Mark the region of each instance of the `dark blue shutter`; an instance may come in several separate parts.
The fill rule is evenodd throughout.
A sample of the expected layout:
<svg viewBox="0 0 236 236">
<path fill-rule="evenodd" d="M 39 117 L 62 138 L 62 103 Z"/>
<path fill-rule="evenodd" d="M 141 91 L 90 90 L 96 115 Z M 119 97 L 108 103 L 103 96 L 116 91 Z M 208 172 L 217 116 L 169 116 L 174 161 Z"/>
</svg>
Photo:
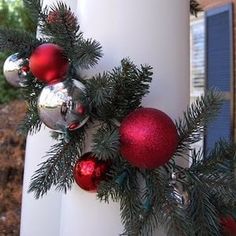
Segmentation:
<svg viewBox="0 0 236 236">
<path fill-rule="evenodd" d="M 206 131 L 205 138 L 205 150 L 208 150 L 214 147 L 215 142 L 221 138 L 228 140 L 232 139 L 232 127 L 233 121 L 232 117 L 233 115 L 233 88 L 232 84 L 233 78 L 233 37 L 232 14 L 232 4 L 228 4 L 221 7 L 216 8 L 208 10 L 205 15 L 206 29 L 206 89 L 212 88 L 216 88 L 224 93 L 226 100 L 218 116 L 208 127 Z"/>
</svg>

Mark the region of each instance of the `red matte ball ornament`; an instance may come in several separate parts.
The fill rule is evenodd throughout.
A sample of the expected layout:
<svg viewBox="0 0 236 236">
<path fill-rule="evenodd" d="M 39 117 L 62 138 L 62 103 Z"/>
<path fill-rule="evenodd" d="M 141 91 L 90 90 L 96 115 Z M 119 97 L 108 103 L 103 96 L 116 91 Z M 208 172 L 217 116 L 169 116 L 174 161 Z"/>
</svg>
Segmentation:
<svg viewBox="0 0 236 236">
<path fill-rule="evenodd" d="M 36 48 L 34 52 L 32 54 L 29 60 L 29 66 L 30 70 L 35 77 L 39 80 L 47 84 L 51 84 L 63 81 L 64 80 L 68 70 L 69 64 L 68 60 L 64 54 L 63 49 L 57 45 L 55 44 L 49 43 L 45 43 Z"/>
<path fill-rule="evenodd" d="M 163 165 L 168 162 L 176 150 L 178 143 L 178 136 L 175 124 L 168 115 L 161 111 L 153 108 L 140 108 L 129 114 L 122 122 L 120 128 L 120 151 L 124 159 L 130 162 L 132 165 L 140 168 L 153 169 Z"/>
<path fill-rule="evenodd" d="M 104 180 L 109 167 L 109 163 L 104 161 L 99 160 L 95 157 L 93 155 L 91 152 L 87 152 L 89 153 L 86 153 L 79 159 L 75 165 L 73 175 L 74 173 L 74 178 L 77 184 L 83 189 L 87 191 L 94 192 L 96 192 L 98 186 L 102 180 Z"/>
<path fill-rule="evenodd" d="M 223 232 L 222 232 L 224 236 L 235 236 L 236 234 L 236 223 L 235 219 L 231 216 L 227 215 L 229 216 L 223 217 L 222 217 L 220 221 Z"/>
</svg>

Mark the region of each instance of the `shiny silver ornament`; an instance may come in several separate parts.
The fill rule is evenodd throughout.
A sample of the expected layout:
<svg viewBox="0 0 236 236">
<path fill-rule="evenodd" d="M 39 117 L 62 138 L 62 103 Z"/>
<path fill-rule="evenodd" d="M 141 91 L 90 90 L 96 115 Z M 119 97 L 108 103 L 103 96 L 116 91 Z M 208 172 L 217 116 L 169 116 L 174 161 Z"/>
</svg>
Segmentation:
<svg viewBox="0 0 236 236">
<path fill-rule="evenodd" d="M 171 174 L 171 178 L 170 185 L 171 186 L 173 190 L 172 194 L 171 194 L 173 199 L 177 204 L 180 208 L 185 209 L 189 206 L 190 202 L 190 196 L 188 191 L 186 191 L 182 183 L 177 180 L 182 176 L 179 176 L 181 175 L 174 172 Z"/>
<path fill-rule="evenodd" d="M 179 182 L 178 184 L 176 184 L 173 188 L 173 192 L 172 196 L 178 205 L 179 207 L 184 209 L 188 207 L 190 203 L 190 197 L 188 192 L 184 190 L 183 191 L 182 185 L 181 187 Z"/>
<path fill-rule="evenodd" d="M 70 80 L 50 85 L 44 87 L 39 97 L 38 102 L 38 110 L 40 118 L 45 125 L 54 130 L 61 131 L 70 130 L 74 130 L 79 128 L 83 126 L 87 121 L 89 117 L 88 113 L 88 109 L 87 105 L 83 103 L 81 98 L 84 93 L 85 88 L 83 84 L 76 80 Z"/>
<path fill-rule="evenodd" d="M 19 58 L 19 54 L 17 53 L 16 53 L 9 56 L 4 63 L 3 68 L 3 72 L 5 77 L 9 84 L 10 84 L 15 87 L 22 87 L 26 79 L 25 76 L 27 75 L 27 71 L 24 70 L 24 68 L 23 63 L 24 65 L 27 59 L 23 58 Z"/>
</svg>

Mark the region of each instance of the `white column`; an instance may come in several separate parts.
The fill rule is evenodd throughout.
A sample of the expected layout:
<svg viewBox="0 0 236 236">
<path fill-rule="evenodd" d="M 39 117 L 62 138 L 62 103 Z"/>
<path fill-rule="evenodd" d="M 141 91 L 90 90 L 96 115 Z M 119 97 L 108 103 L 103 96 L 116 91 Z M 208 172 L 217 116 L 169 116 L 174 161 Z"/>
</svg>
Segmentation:
<svg viewBox="0 0 236 236">
<path fill-rule="evenodd" d="M 77 11 L 82 30 L 86 37 L 97 39 L 102 44 L 104 55 L 98 66 L 91 70 L 84 72 L 89 75 L 106 70 L 110 70 L 115 66 L 119 65 L 121 59 L 128 56 L 137 64 L 144 63 L 148 63 L 154 67 L 154 75 L 150 93 L 144 100 L 143 105 L 149 107 L 154 107 L 162 110 L 169 114 L 172 118 L 178 118 L 189 102 L 189 0 L 150 0 L 146 1 L 142 0 L 101 0 L 97 1 L 89 0 L 79 0 Z M 61 236 L 74 236 L 78 235 L 89 236 L 117 236 L 122 232 L 122 228 L 119 218 L 119 204 L 104 205 L 97 201 L 95 194 L 88 193 L 82 190 L 78 186 L 74 186 L 71 192 L 62 197 L 62 209 Z M 155 235 L 161 236 L 163 233 L 159 231 Z"/>
<path fill-rule="evenodd" d="M 25 160 L 24 180 L 23 187 L 22 205 L 21 220 L 21 236 L 59 236 L 60 224 L 61 198 L 62 194 L 54 191 L 49 192 L 44 198 L 37 200 L 36 201 L 32 193 L 31 194 L 27 193 L 30 183 L 30 179 L 34 172 L 38 167 L 37 165 L 45 159 L 42 158 L 49 149 L 54 142 L 50 137 L 49 130 L 44 127 L 40 132 L 32 136 L 28 136 L 27 140 Z"/>
<path fill-rule="evenodd" d="M 87 72 L 91 74 L 105 70 L 109 70 L 115 66 L 119 65 L 120 60 L 125 57 L 129 57 L 137 64 L 143 64 L 147 63 L 154 67 L 154 74 L 151 88 L 151 92 L 144 100 L 143 105 L 155 107 L 166 112 L 173 118 L 179 117 L 189 101 L 189 0 L 101 0 L 97 1 L 89 0 L 78 0 L 78 7 L 77 12 L 84 36 L 96 39 L 102 44 L 104 55 L 98 66 Z"/>
<path fill-rule="evenodd" d="M 50 136 L 49 129 L 43 126 L 39 133 L 27 137 L 27 141 L 25 158 L 24 175 L 22 198 L 21 221 L 21 225 L 20 236 L 60 236 L 60 229 L 61 207 L 61 203 L 62 193 L 57 192 L 53 190 L 46 195 L 42 198 L 37 201 L 32 193 L 27 193 L 29 186 L 31 177 L 38 168 L 38 165 L 45 160 L 44 157 L 46 153 L 55 142 Z M 70 1 L 69 5 L 75 12 L 77 4 L 76 1 Z M 44 4 L 51 4 L 57 1 L 55 0 L 44 0 Z"/>
<path fill-rule="evenodd" d="M 93 38 L 97 40 L 102 44 L 104 55 L 98 66 L 89 71 L 85 71 L 85 74 L 89 75 L 111 69 L 115 66 L 118 66 L 121 59 L 128 56 L 137 64 L 146 63 L 154 67 L 154 74 L 152 83 L 150 93 L 143 101 L 143 105 L 147 107 L 154 107 L 164 111 L 173 118 L 178 118 L 186 107 L 189 101 L 189 0 L 127 0 L 101 0 L 97 1 L 91 0 L 77 0 L 77 12 L 85 37 Z M 50 141 L 46 140 L 49 132 L 44 132 L 39 138 L 31 137 L 28 140 L 26 156 L 22 222 L 23 227 L 22 236 L 75 236 L 79 235 L 88 236 L 116 236 L 123 231 L 119 216 L 119 205 L 114 203 L 107 205 L 96 200 L 96 195 L 92 193 L 87 193 L 75 185 L 67 195 L 62 195 L 61 199 L 53 196 L 50 199 L 50 194 L 45 198 L 49 201 L 44 205 L 32 200 L 28 201 L 29 197 L 25 192 L 28 187 L 29 177 L 35 168 L 35 164 L 41 162 L 41 153 L 35 149 L 40 141 L 41 145 L 39 148 L 43 153 L 47 149 Z M 50 233 L 53 231 L 46 231 L 31 233 L 30 229 L 35 227 L 42 228 L 54 227 L 55 233 Z M 47 222 L 41 218 L 39 219 L 36 215 L 41 215 L 47 217 L 48 214 L 52 214 Z M 58 209 L 53 212 L 49 209 L 52 204 L 58 204 Z M 75 1 L 65 1 L 73 4 L 72 9 L 76 11 L 75 6 Z M 40 209 L 35 210 L 34 206 L 40 204 Z M 159 232 L 155 234 L 160 236 L 163 234 Z M 33 219 L 29 222 L 29 215 Z M 60 214 L 60 223 L 57 215 Z M 27 211 L 27 215 L 23 213 Z"/>
</svg>

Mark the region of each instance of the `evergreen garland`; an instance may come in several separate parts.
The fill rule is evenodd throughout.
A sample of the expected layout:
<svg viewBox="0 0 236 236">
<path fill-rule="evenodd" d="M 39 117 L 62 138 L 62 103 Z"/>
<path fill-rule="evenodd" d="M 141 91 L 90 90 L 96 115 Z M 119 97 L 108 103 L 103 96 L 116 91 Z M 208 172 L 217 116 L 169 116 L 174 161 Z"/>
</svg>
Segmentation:
<svg viewBox="0 0 236 236">
<path fill-rule="evenodd" d="M 164 226 L 168 236 L 183 235 L 189 236 L 221 235 L 220 217 L 224 208 L 228 213 L 235 205 L 235 183 L 233 165 L 235 161 L 235 145 L 222 140 L 218 142 L 213 150 L 207 153 L 194 150 L 191 145 L 201 140 L 207 124 L 215 117 L 224 101 L 219 93 L 214 90 L 208 92 L 203 96 L 199 98 L 185 110 L 183 117 L 176 121 L 176 125 L 180 139 L 176 152 L 171 160 L 163 166 L 152 170 L 147 170 L 134 167 L 121 157 L 119 150 L 120 145 L 119 128 L 120 122 L 131 112 L 141 107 L 142 98 L 148 93 L 152 74 L 152 67 L 145 65 L 138 67 L 128 58 L 123 59 L 120 66 L 115 68 L 111 71 L 96 75 L 86 80 L 80 77 L 80 69 L 87 69 L 95 65 L 102 55 L 100 43 L 91 39 L 84 39 L 76 17 L 64 3 L 60 2 L 50 8 L 46 7 L 42 8 L 42 0 L 24 0 L 25 5 L 32 14 L 32 19 L 38 19 L 42 33 L 48 37 L 37 39 L 31 35 L 11 29 L 0 29 L 0 50 L 18 51 L 27 58 L 37 46 L 45 42 L 53 42 L 64 48 L 67 57 L 71 60 L 68 78 L 82 81 L 85 85 L 86 89 L 82 99 L 89 104 L 90 117 L 86 125 L 74 131 L 67 130 L 63 133 L 52 132 L 52 137 L 58 141 L 46 155 L 44 161 L 32 177 L 29 192 L 33 192 L 36 198 L 42 197 L 54 186 L 59 190 L 65 192 L 72 187 L 74 181 L 73 174 L 73 167 L 84 151 L 84 144 L 87 129 L 94 126 L 98 127 L 93 135 L 92 152 L 98 159 L 112 162 L 111 167 L 107 174 L 107 178 L 99 185 L 97 196 L 100 200 L 106 202 L 113 201 L 120 202 L 121 218 L 125 229 L 122 235 L 152 235 L 157 228 Z M 41 124 L 37 110 L 37 99 L 44 85 L 29 74 L 22 91 L 28 105 L 28 110 L 26 118 L 20 126 L 24 133 L 34 133 L 40 130 Z M 189 168 L 182 167 L 175 162 L 176 158 L 188 158 L 191 164 Z M 191 13 L 195 14 L 199 10 L 197 2 L 191 0 Z M 186 197 L 185 201 L 177 190 L 180 185 Z M 50 16 L 57 20 L 50 22 Z"/>
<path fill-rule="evenodd" d="M 195 16 L 197 17 L 197 14 L 202 11 L 202 7 L 201 9 L 199 2 L 198 4 L 198 1 L 194 0 L 190 0 L 190 13 Z"/>
</svg>

